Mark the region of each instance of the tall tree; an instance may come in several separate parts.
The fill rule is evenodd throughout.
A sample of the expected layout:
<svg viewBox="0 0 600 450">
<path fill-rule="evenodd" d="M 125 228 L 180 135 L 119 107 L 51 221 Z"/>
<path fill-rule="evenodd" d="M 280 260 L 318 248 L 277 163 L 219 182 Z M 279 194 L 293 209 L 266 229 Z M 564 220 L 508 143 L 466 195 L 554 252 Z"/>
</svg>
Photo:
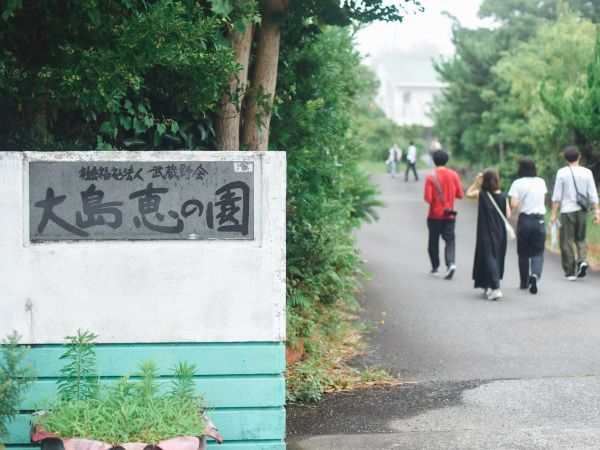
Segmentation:
<svg viewBox="0 0 600 450">
<path fill-rule="evenodd" d="M 600 28 L 596 33 L 595 52 L 586 70 L 579 77 L 580 83 L 561 80 L 554 77 L 547 77 L 541 91 L 542 104 L 559 119 L 562 126 L 568 127 L 574 133 L 575 141 L 578 145 L 587 164 L 592 170 L 597 181 L 600 181 L 600 151 L 599 147 L 600 137 Z"/>
<path fill-rule="evenodd" d="M 265 0 L 259 4 L 259 10 L 262 20 L 252 39 L 240 39 L 239 33 L 246 35 L 248 31 L 232 30 L 228 37 L 234 42 L 244 42 L 238 49 L 238 61 L 246 68 L 250 63 L 245 59 L 250 45 L 255 44 L 254 65 L 249 69 L 250 77 L 250 86 L 241 105 L 242 109 L 241 114 L 221 113 L 215 120 L 215 127 L 219 144 L 221 150 L 229 150 L 236 147 L 235 142 L 239 141 L 243 147 L 253 150 L 267 150 L 271 116 L 274 100 L 278 68 L 280 42 L 282 30 L 292 35 L 313 34 L 326 25 L 349 25 L 352 21 L 367 22 L 378 20 L 393 21 L 401 21 L 406 12 L 403 3 L 409 3 L 416 7 L 420 7 L 419 0 L 409 0 L 397 1 L 386 7 L 384 0 L 371 0 L 359 3 L 352 0 L 333 2 L 329 0 Z M 226 98 L 237 99 L 233 88 L 238 89 L 237 85 L 224 94 Z"/>
<path fill-rule="evenodd" d="M 511 136 L 511 141 L 514 145 L 525 144 L 531 148 L 538 162 L 538 170 L 546 171 L 546 175 L 551 176 L 561 159 L 556 152 L 548 152 L 548 149 L 563 148 L 573 141 L 573 132 L 561 117 L 562 111 L 552 107 L 552 113 L 546 106 L 541 96 L 541 88 L 545 83 L 547 92 L 557 93 L 558 85 L 569 92 L 564 98 L 570 98 L 573 90 L 580 92 L 587 87 L 587 66 L 594 57 L 594 38 L 596 25 L 582 19 L 565 9 L 556 22 L 550 22 L 541 26 L 536 36 L 504 55 L 493 70 L 497 75 L 510 83 L 510 94 L 507 100 L 522 114 L 510 117 L 506 116 L 501 119 L 502 126 Z"/>
<path fill-rule="evenodd" d="M 442 80 L 448 83 L 441 100 L 436 103 L 434 114 L 436 121 L 436 133 L 445 139 L 455 152 L 462 153 L 476 161 L 487 162 L 496 162 L 507 152 L 532 152 L 531 143 L 520 138 L 525 128 L 526 115 L 511 98 L 511 81 L 498 75 L 494 68 L 504 55 L 513 51 L 534 37 L 541 26 L 555 23 L 563 9 L 563 0 L 484 0 L 479 11 L 480 17 L 493 19 L 497 26 L 490 30 L 484 29 L 472 30 L 461 27 L 457 21 L 452 32 L 456 51 L 454 58 L 439 61 L 436 66 Z M 572 2 L 577 13 L 592 20 L 598 20 L 598 8 L 592 1 L 578 0 Z"/>
</svg>

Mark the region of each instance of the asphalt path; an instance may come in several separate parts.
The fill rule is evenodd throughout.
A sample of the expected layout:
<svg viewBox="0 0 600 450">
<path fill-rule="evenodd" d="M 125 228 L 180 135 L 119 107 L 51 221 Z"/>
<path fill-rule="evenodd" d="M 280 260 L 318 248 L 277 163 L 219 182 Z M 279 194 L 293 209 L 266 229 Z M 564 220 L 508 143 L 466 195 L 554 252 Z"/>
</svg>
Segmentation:
<svg viewBox="0 0 600 450">
<path fill-rule="evenodd" d="M 509 242 L 504 277 L 501 283 L 503 297 L 497 301 L 485 300 L 480 289 L 474 289 L 471 276 L 474 252 L 477 206 L 476 201 L 465 199 L 456 202 L 457 222 L 456 272 L 452 280 L 431 277 L 427 248 L 427 205 L 423 200 L 424 178 L 431 171 L 422 170 L 419 182 L 377 174 L 373 179 L 382 191 L 387 208 L 380 210 L 380 221 L 364 225 L 357 235 L 366 270 L 374 277 L 357 297 L 363 309 L 362 318 L 380 324 L 370 337 L 369 348 L 357 365 L 382 366 L 407 383 L 396 387 L 327 394 L 323 402 L 307 406 L 287 407 L 287 449 L 600 449 L 600 275 L 590 270 L 586 277 L 573 282 L 563 281 L 559 255 L 547 251 L 542 279 L 536 296 L 519 289 L 516 242 Z M 443 265 L 443 245 L 441 241 L 441 259 Z"/>
</svg>

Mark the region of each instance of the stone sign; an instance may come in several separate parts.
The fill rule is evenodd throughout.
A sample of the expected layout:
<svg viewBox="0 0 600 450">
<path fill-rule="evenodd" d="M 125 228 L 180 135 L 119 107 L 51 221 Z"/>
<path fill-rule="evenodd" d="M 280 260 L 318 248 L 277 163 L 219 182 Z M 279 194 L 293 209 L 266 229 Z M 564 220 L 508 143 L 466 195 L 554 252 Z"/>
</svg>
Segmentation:
<svg viewBox="0 0 600 450">
<path fill-rule="evenodd" d="M 34 241 L 55 240 L 147 240 L 200 239 L 254 239 L 254 170 L 252 162 L 217 161 L 123 162 L 92 161 L 88 162 L 29 162 L 29 193 L 30 239 Z"/>
</svg>

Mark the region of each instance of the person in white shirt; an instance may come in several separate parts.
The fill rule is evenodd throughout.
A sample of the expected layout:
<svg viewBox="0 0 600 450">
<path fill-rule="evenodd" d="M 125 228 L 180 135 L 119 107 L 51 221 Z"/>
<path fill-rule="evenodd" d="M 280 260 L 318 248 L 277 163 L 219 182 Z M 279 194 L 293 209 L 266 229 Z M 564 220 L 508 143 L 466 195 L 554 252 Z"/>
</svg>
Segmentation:
<svg viewBox="0 0 600 450">
<path fill-rule="evenodd" d="M 407 168 L 405 174 L 405 181 L 408 181 L 409 173 L 410 169 L 412 168 L 415 177 L 415 181 L 418 181 L 418 176 L 416 170 L 417 152 L 416 148 L 411 140 L 408 148 L 407 155 Z"/>
<path fill-rule="evenodd" d="M 561 212 L 560 219 L 561 224 L 560 237 L 560 244 L 562 265 L 565 272 L 564 280 L 573 281 L 578 277 L 584 277 L 589 266 L 586 260 L 587 254 L 586 234 L 587 218 L 587 209 L 583 209 L 577 201 L 577 193 L 587 196 L 588 204 L 592 205 L 594 215 L 593 224 L 597 226 L 600 222 L 600 214 L 597 188 L 592 173 L 589 169 L 580 166 L 580 152 L 575 146 L 569 146 L 564 151 L 564 156 L 567 162 L 567 166 L 562 168 L 557 171 L 552 199 L 552 208 L 550 223 L 555 225 L 557 211 L 560 203 Z M 577 250 L 577 256 L 575 255 L 574 244 Z"/>
<path fill-rule="evenodd" d="M 519 214 L 516 232 L 517 236 L 517 248 L 520 278 L 520 289 L 529 289 L 530 293 L 536 294 L 538 290 L 537 286 L 542 274 L 546 234 L 544 215 L 546 213 L 545 200 L 547 189 L 545 181 L 537 176 L 535 161 L 530 157 L 523 157 L 519 163 L 518 178 L 512 184 L 508 192 L 510 199 L 510 206 L 515 214 L 519 208 Z"/>
<path fill-rule="evenodd" d="M 430 145 L 429 158 L 429 166 L 432 167 L 434 166 L 433 156 L 436 151 L 441 150 L 442 150 L 442 147 L 437 137 L 434 137 Z"/>
<path fill-rule="evenodd" d="M 389 150 L 389 155 L 387 161 L 386 159 L 386 164 L 390 164 L 391 173 L 391 177 L 394 178 L 397 171 L 397 167 L 399 167 L 399 164 L 402 158 L 402 151 L 397 142 L 395 142 L 393 146 Z"/>
</svg>

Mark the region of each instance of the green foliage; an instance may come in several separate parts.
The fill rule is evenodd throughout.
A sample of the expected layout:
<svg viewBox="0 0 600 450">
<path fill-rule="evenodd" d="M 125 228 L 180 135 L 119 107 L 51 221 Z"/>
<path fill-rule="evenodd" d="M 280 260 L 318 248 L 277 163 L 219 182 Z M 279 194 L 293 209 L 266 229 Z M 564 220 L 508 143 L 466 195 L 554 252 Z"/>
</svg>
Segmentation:
<svg viewBox="0 0 600 450">
<path fill-rule="evenodd" d="M 196 122 L 215 106 L 229 74 L 236 70 L 235 55 L 227 46 L 220 45 L 223 17 L 212 17 L 211 10 L 191 0 L 176 2 L 161 0 L 155 2 L 110 0 L 100 2 L 79 0 L 31 2 L 26 8 L 10 9 L 11 17 L 0 23 L 0 45 L 4 50 L 0 57 L 0 93 L 5 114 L 0 117 L 0 144 L 4 149 L 15 150 L 57 149 L 61 146 L 80 149 L 157 148 L 184 148 L 185 138 L 175 120 Z"/>
<path fill-rule="evenodd" d="M 25 398 L 24 392 L 31 386 L 36 379 L 36 372 L 31 363 L 26 363 L 25 358 L 30 348 L 18 344 L 20 337 L 15 330 L 12 334 L 3 339 L 0 348 L 0 446 L 2 446 L 1 441 L 9 439 L 7 425 L 17 415 L 19 406 Z"/>
<path fill-rule="evenodd" d="M 514 104 L 523 114 L 519 119 L 503 120 L 503 128 L 506 134 L 512 136 L 508 141 L 528 146 L 537 161 L 539 175 L 551 178 L 562 161 L 560 150 L 573 142 L 573 133 L 568 127 L 567 121 L 561 118 L 562 109 L 549 106 L 549 102 L 543 100 L 543 92 L 556 92 L 559 85 L 570 90 L 562 97 L 572 98 L 571 94 L 575 91 L 581 92 L 587 85 L 586 67 L 593 58 L 595 25 L 576 16 L 565 9 L 557 21 L 541 26 L 535 36 L 527 42 L 519 45 L 509 53 L 503 56 L 494 68 L 494 72 L 510 83 L 511 89 L 508 101 Z M 548 152 L 549 148 L 557 149 L 557 152 Z"/>
<path fill-rule="evenodd" d="M 364 222 L 377 218 L 378 191 L 357 168 L 357 162 L 365 156 L 358 135 L 352 131 L 361 93 L 373 88 L 373 79 L 360 65 L 360 57 L 354 49 L 352 30 L 330 27 L 317 36 L 305 37 L 300 44 L 284 32 L 279 72 L 277 99 L 272 120 L 270 142 L 273 147 L 286 150 L 288 167 L 287 202 L 287 315 L 288 345 L 296 346 L 300 339 L 307 339 L 304 344 L 308 359 L 288 375 L 288 399 L 319 399 L 325 388 L 331 388 L 337 378 L 326 369 L 328 362 L 325 352 L 338 328 L 344 327 L 333 318 L 343 320 L 341 310 L 355 304 L 354 293 L 360 286 L 355 277 L 365 274 L 356 267 L 360 260 L 352 232 Z"/>
<path fill-rule="evenodd" d="M 351 299 L 358 285 L 354 278 L 359 257 L 351 233 L 373 210 L 376 191 L 370 186 L 366 177 L 358 173 L 356 165 L 360 150 L 355 141 L 348 137 L 358 92 L 368 87 L 367 82 L 359 77 L 356 69 L 360 64 L 359 56 L 353 49 L 352 37 L 347 29 L 329 28 L 319 37 L 308 40 L 301 46 L 283 46 L 278 95 L 280 100 L 276 107 L 270 141 L 287 152 L 288 165 L 287 225 L 288 291 L 292 299 L 304 298 L 333 305 L 340 298 Z M 301 297 L 294 294 L 297 290 L 301 291 Z"/>
<path fill-rule="evenodd" d="M 98 440 L 112 444 L 131 442 L 142 442 L 153 444 L 170 438 L 186 436 L 203 436 L 206 420 L 202 415 L 201 398 L 196 395 L 194 380 L 196 365 L 185 362 L 177 365 L 172 369 L 173 375 L 167 387 L 160 382 L 159 367 L 154 361 L 144 361 L 138 364 L 139 372 L 132 375 L 128 374 L 110 384 L 94 384 L 91 389 L 87 384 L 85 375 L 95 366 L 95 353 L 93 341 L 97 336 L 90 332 L 78 330 L 77 336 L 67 337 L 69 350 L 62 358 L 70 361 L 61 372 L 66 376 L 59 381 L 59 389 L 55 397 L 43 400 L 37 407 L 46 411 L 45 415 L 36 415 L 36 423 L 63 438 L 77 437 Z"/>
<path fill-rule="evenodd" d="M 436 67 L 443 81 L 448 83 L 442 99 L 436 103 L 434 134 L 439 134 L 449 149 L 455 154 L 463 156 L 479 167 L 492 166 L 498 167 L 505 184 L 516 176 L 516 165 L 522 155 L 531 155 L 536 159 L 539 176 L 552 178 L 557 168 L 564 163 L 561 154 L 565 146 L 575 144 L 583 151 L 585 164 L 592 166 L 596 176 L 600 176 L 600 158 L 594 146 L 598 136 L 587 124 L 595 124 L 594 109 L 599 105 L 592 93 L 593 78 L 594 42 L 600 11 L 592 2 L 575 0 L 568 3 L 561 0 L 484 0 L 479 11 L 480 16 L 494 19 L 498 26 L 490 30 L 484 29 L 473 30 L 462 28 L 457 21 L 454 28 L 455 57 L 448 60 L 441 60 Z"/>
<path fill-rule="evenodd" d="M 593 171 L 596 179 L 600 179 L 600 154 L 597 143 L 600 139 L 600 28 L 597 28 L 594 56 L 590 60 L 585 71 L 581 71 L 579 75 L 580 83 L 567 82 L 557 79 L 548 79 L 541 89 L 541 97 L 544 105 L 560 122 L 564 126 L 573 131 L 576 142 L 581 150 L 584 161 Z"/>
<path fill-rule="evenodd" d="M 88 400 L 97 396 L 99 387 L 97 377 L 97 372 L 95 350 L 95 345 L 93 342 L 98 336 L 87 330 L 84 331 L 79 329 L 76 336 L 67 336 L 66 338 L 69 342 L 63 345 L 67 350 L 59 359 L 68 361 L 61 370 L 61 375 L 57 383 L 58 387 L 58 395 L 62 397 L 67 401 Z"/>
</svg>

